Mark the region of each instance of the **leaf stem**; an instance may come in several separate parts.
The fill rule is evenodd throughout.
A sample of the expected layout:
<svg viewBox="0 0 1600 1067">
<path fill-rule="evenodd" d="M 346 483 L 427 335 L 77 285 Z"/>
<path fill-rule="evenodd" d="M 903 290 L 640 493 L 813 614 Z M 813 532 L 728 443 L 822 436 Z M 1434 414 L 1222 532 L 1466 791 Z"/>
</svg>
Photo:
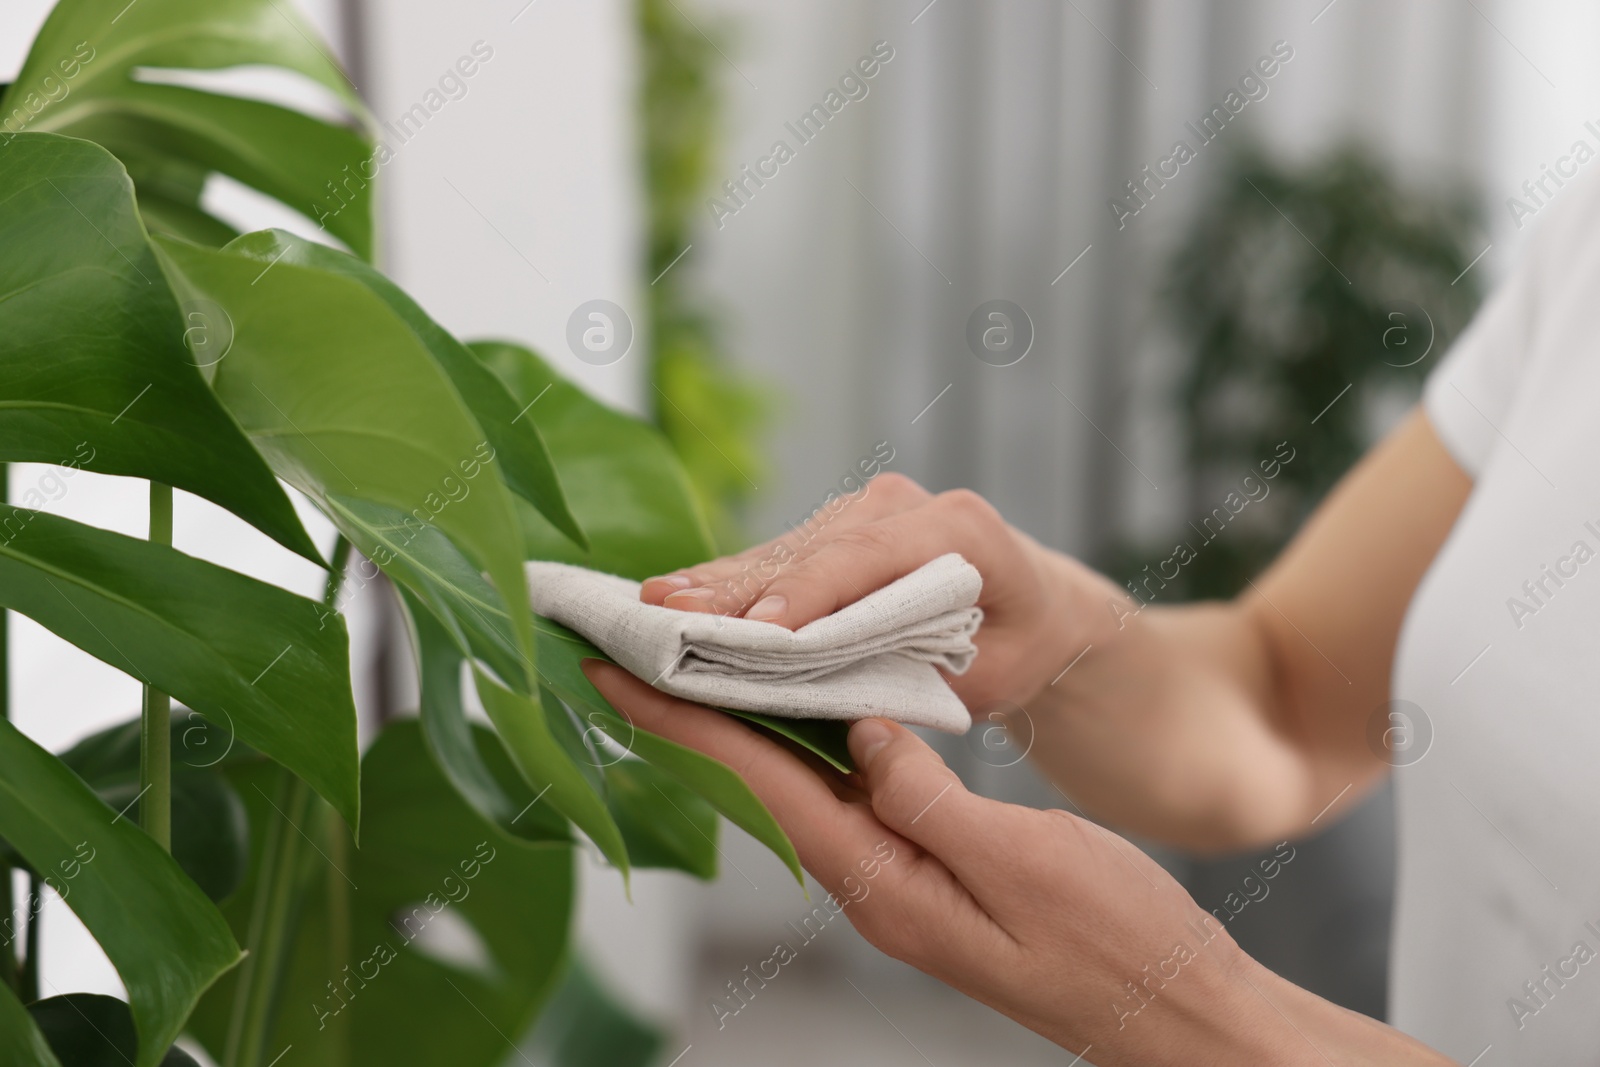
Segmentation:
<svg viewBox="0 0 1600 1067">
<path fill-rule="evenodd" d="M 326 581 L 323 600 L 323 607 L 336 608 L 338 594 L 342 586 L 352 549 L 351 542 L 342 535 L 337 539 L 331 554 L 331 564 Z"/>
<path fill-rule="evenodd" d="M 139 822 L 145 832 L 166 850 L 171 852 L 171 771 L 170 696 L 148 685 L 144 685 L 141 734 L 140 787 Z M 170 546 L 173 532 L 173 489 L 167 485 L 151 482 L 149 488 L 149 541 Z"/>
<path fill-rule="evenodd" d="M 270 1034 L 277 991 L 292 946 L 289 928 L 296 901 L 303 849 L 298 827 L 303 824 L 313 796 L 308 786 L 285 768 L 279 768 L 276 795 L 271 802 L 282 817 L 270 818 L 246 947 L 224 1054 L 223 1067 L 258 1067 L 263 1061 L 265 1043 Z"/>
<path fill-rule="evenodd" d="M 344 822 L 330 806 L 323 802 L 321 806 L 329 856 L 329 861 L 324 887 L 327 904 L 328 926 L 328 970 L 337 982 L 350 965 L 351 918 L 350 887 L 343 872 L 349 868 L 350 834 Z M 328 1021 L 328 1037 L 333 1049 L 330 1062 L 339 1066 L 352 1063 L 352 1014 L 341 1010 Z"/>
<path fill-rule="evenodd" d="M 39 957 L 41 946 L 41 913 L 33 908 L 44 886 L 36 875 L 30 875 L 28 900 L 30 907 L 30 916 L 27 928 L 25 954 L 17 982 L 19 997 L 25 1005 L 38 999 Z"/>
<path fill-rule="evenodd" d="M 262 1067 L 267 1050 L 266 1043 L 274 1032 L 280 989 L 295 943 L 290 929 L 303 883 L 304 838 L 301 830 L 313 808 L 314 793 L 302 780 L 280 766 L 273 804 L 280 817 L 271 818 L 256 882 L 256 895 L 247 937 L 246 956 L 241 968 L 223 1059 L 223 1067 Z M 350 542 L 340 535 L 334 547 L 323 599 L 323 607 L 332 608 L 336 602 L 351 551 Z"/>
<path fill-rule="evenodd" d="M 8 719 L 10 710 L 9 647 L 9 611 L 0 608 L 0 719 Z M 16 951 L 17 938 L 13 935 L 0 952 L 0 983 L 20 993 L 18 962 Z M 14 929 L 16 918 L 12 867 L 8 864 L 0 863 L 0 908 L 7 923 L 6 929 Z M 9 464 L 0 463 L 0 504 L 9 499 Z"/>
</svg>

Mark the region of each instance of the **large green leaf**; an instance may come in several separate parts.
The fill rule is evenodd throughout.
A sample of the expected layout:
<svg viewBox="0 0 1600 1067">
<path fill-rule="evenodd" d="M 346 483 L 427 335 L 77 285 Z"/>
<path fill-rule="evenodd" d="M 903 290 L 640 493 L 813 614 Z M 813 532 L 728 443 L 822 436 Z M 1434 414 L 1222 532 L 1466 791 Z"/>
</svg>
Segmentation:
<svg viewBox="0 0 1600 1067">
<path fill-rule="evenodd" d="M 0 1048 L 0 1062 L 9 1067 L 63 1067 L 50 1047 L 45 1037 L 12 989 L 0 982 L 0 1033 L 4 1040 L 4 1046 Z"/>
<path fill-rule="evenodd" d="M 616 757 L 595 751 L 585 740 L 597 727 L 573 722 L 567 710 L 542 686 L 539 699 L 506 691 L 479 676 L 479 693 L 501 733 L 501 740 L 535 788 L 552 787 L 546 799 L 592 836 L 613 862 L 678 868 L 703 877 L 715 869 L 715 822 L 696 795 L 673 792 L 682 814 L 670 814 L 661 807 L 661 793 L 640 796 L 645 780 L 615 765 Z M 461 697 L 461 669 L 469 654 L 492 665 L 516 662 L 505 617 L 494 589 L 467 568 L 446 539 L 436 534 L 412 544 L 404 565 L 392 563 L 389 572 L 400 580 L 419 666 L 422 728 L 437 762 L 460 793 L 480 814 L 514 833 L 546 836 L 548 828 L 510 822 L 525 808 L 520 799 L 508 796 L 501 779 L 486 767 L 468 726 Z"/>
<path fill-rule="evenodd" d="M 853 773 L 856 769 L 848 749 L 848 735 L 852 723 L 826 719 L 801 719 L 783 718 L 737 709 L 721 708 L 724 712 L 746 720 L 813 754 L 838 771 L 845 774 Z"/>
<path fill-rule="evenodd" d="M 574 958 L 532 1036 L 528 1050 L 534 1062 L 546 1067 L 646 1067 L 655 1062 L 667 1039 L 664 1031 L 633 1013 L 603 984 L 581 958 Z"/>
<path fill-rule="evenodd" d="M 379 162 L 366 138 L 350 128 L 326 123 L 276 105 L 139 79 L 142 70 L 212 70 L 248 66 L 281 67 L 312 79 L 336 94 L 353 115 L 363 111 L 355 92 L 293 6 L 277 0 L 61 0 L 41 30 L 15 83 L 0 100 L 0 116 L 14 116 L 9 129 L 60 132 L 99 141 L 108 147 L 156 154 L 197 169 L 225 173 L 313 218 L 363 256 L 372 254 L 371 180 Z"/>
<path fill-rule="evenodd" d="M 169 548 L 19 507 L 7 522 L 9 540 L 0 541 L 0 604 L 27 616 L 91 654 L 185 703 L 298 774 L 355 826 L 358 814 L 358 762 L 347 636 L 342 618 L 309 600 Z"/>
<path fill-rule="evenodd" d="M 720 826 L 716 811 L 689 788 L 663 770 L 638 759 L 622 759 L 605 766 L 606 800 L 626 843 L 630 861 L 634 867 L 678 869 L 705 881 L 715 878 L 718 868 L 717 838 Z"/>
<path fill-rule="evenodd" d="M 380 296 L 352 277 L 295 263 L 262 261 L 230 249 L 216 251 L 163 239 L 164 263 L 225 308 L 233 324 L 232 349 L 216 368 L 212 387 L 280 477 L 317 500 L 339 528 L 379 566 L 388 566 L 392 553 L 377 543 L 358 512 L 364 501 L 397 511 L 405 519 L 407 540 L 436 526 L 491 578 L 507 608 L 524 674 L 531 679 L 534 651 L 517 516 L 488 439 L 448 377 L 409 326 Z"/>
<path fill-rule="evenodd" d="M 498 748 L 499 763 L 508 766 L 503 748 L 491 733 L 468 722 L 462 696 L 464 654 L 437 619 L 403 586 L 400 591 L 411 630 L 419 674 L 421 728 L 435 761 L 461 797 L 483 817 L 496 823 L 504 831 L 535 840 L 570 840 L 566 822 L 552 807 L 536 805 L 524 779 L 513 770 L 509 774 L 491 765 L 490 753 Z"/>
<path fill-rule="evenodd" d="M 171 814 L 171 851 L 181 868 L 214 901 L 230 896 L 242 882 L 248 862 L 248 824 L 242 802 L 221 772 L 189 757 L 183 740 L 195 728 L 180 711 L 172 725 Z M 59 755 L 61 759 L 111 807 L 124 813 L 124 817 L 138 823 L 141 803 L 141 720 L 135 719 L 93 734 Z"/>
<path fill-rule="evenodd" d="M 207 213 L 201 203 L 209 173 L 199 166 L 154 152 L 141 151 L 137 146 L 118 146 L 116 153 L 134 182 L 140 212 L 149 231 L 180 237 L 195 243 L 220 247 L 240 235 L 232 226 Z M 197 352 L 195 360 L 204 366 L 208 361 Z M 193 325 L 204 326 L 202 314 Z"/>
<path fill-rule="evenodd" d="M 603 724 L 605 733 L 638 757 L 660 769 L 707 801 L 711 806 L 770 848 L 802 883 L 803 873 L 793 846 L 766 807 L 733 770 L 706 755 L 638 728 L 618 714 L 592 685 L 579 667 L 583 659 L 608 660 L 604 654 L 577 634 L 543 617 L 538 619 L 542 680 L 569 706 Z"/>
<path fill-rule="evenodd" d="M 373 267 L 359 259 L 279 230 L 252 233 L 231 246 L 231 250 L 263 261 L 298 264 L 351 277 L 379 296 L 409 327 L 447 375 L 487 436 L 507 487 L 540 510 L 540 514 L 580 547 L 588 546 L 583 533 L 570 512 L 560 480 L 536 424 L 535 410 L 514 401 L 504 384 L 457 339 L 431 319 L 404 291 Z"/>
<path fill-rule="evenodd" d="M 212 723 L 191 709 L 177 707 L 172 709 L 170 718 L 171 760 L 175 769 L 214 769 L 246 761 L 261 760 L 261 755 L 238 738 L 236 730 L 226 724 Z M 87 781 L 102 777 L 109 778 L 137 766 L 141 742 L 142 720 L 136 718 L 96 732 L 82 739 L 60 756 L 72 769 Z"/>
<path fill-rule="evenodd" d="M 241 957 L 225 919 L 168 854 L 126 818 L 120 818 L 59 760 L 0 719 L 0 832 L 34 869 L 47 877 L 103 948 L 126 987 L 140 1038 L 137 1067 L 153 1067 L 172 1043 L 202 992 Z"/>
<path fill-rule="evenodd" d="M 468 346 L 505 383 L 518 405 L 537 415 L 541 432 L 563 480 L 572 512 L 590 540 L 588 553 L 575 546 L 530 508 L 521 508 L 526 558 L 567 561 L 639 579 L 705 560 L 713 554 L 711 536 L 683 469 L 668 443 L 649 425 L 602 405 L 556 374 L 540 357 L 523 347 L 503 342 L 477 342 Z"/>
<path fill-rule="evenodd" d="M 774 851 L 799 876 L 799 863 L 792 846 L 765 807 L 733 771 L 709 757 L 632 727 L 620 718 L 582 673 L 578 665 L 583 658 L 608 659 L 602 652 L 573 632 L 537 615 L 534 620 L 539 641 L 538 686 L 551 691 L 593 728 L 597 726 L 634 754 L 656 764 Z M 432 536 L 418 536 L 405 546 L 405 557 L 395 554 L 388 570 L 414 594 L 407 600 L 412 609 L 425 605 L 438 627 L 431 631 L 437 640 L 455 643 L 457 656 L 475 656 L 507 680 L 515 675 L 518 659 L 503 605 L 494 589 L 466 565 L 450 541 L 434 532 Z M 522 747 L 519 765 L 539 789 L 559 779 L 563 784 L 563 803 L 555 806 L 591 835 L 614 862 L 625 845 L 616 845 L 610 816 L 593 808 L 598 794 L 552 732 L 539 701 L 530 693 L 510 693 L 480 677 L 479 693 L 513 755 Z M 806 731 L 793 730 L 792 738 L 835 763 L 839 758 L 827 747 L 808 739 Z M 448 747 L 440 747 L 441 759 L 450 759 Z M 373 520 L 366 527 L 369 531 L 382 525 Z"/>
<path fill-rule="evenodd" d="M 160 481 L 213 500 L 310 560 L 321 560 L 272 473 L 211 393 L 183 342 L 185 322 L 152 252 L 134 204 L 129 179 L 116 158 L 91 143 L 42 134 L 24 134 L 0 146 L 0 328 L 0 460 L 41 462 Z"/>
<path fill-rule="evenodd" d="M 539 684 L 528 684 L 527 659 L 515 645 L 508 614 L 497 591 L 470 567 L 450 540 L 431 528 L 408 537 L 393 512 L 365 503 L 347 506 L 343 517 L 359 548 L 367 541 L 380 548 L 386 571 L 401 585 L 415 635 L 422 674 L 422 716 L 435 756 L 461 794 L 484 816 L 503 824 L 510 807 L 480 763 L 465 735 L 458 676 L 468 656 L 487 665 L 512 688 L 504 688 L 479 670 L 474 672 L 478 694 L 521 775 L 547 798 L 548 805 L 577 824 L 626 876 L 628 861 L 627 847 L 603 800 L 604 782 L 596 761 L 586 762 L 582 743 L 570 744 L 562 718 L 547 718 Z"/>
<path fill-rule="evenodd" d="M 135 1023 L 128 1005 L 115 998 L 97 994 L 75 993 L 45 999 L 30 1005 L 28 1011 L 56 1054 L 70 1067 L 124 1067 L 134 1061 L 138 1046 Z M 170 1047 L 160 1061 L 161 1067 L 198 1067 L 194 1059 L 180 1049 Z"/>
<path fill-rule="evenodd" d="M 371 210 L 363 170 L 376 171 L 369 161 L 372 147 L 359 133 L 270 104 L 167 85 L 138 85 L 118 97 L 118 112 L 94 114 L 72 123 L 61 132 L 96 142 L 117 154 L 155 155 L 188 165 L 199 172 L 222 172 L 321 222 L 329 232 L 366 257 L 372 254 Z M 341 187 L 353 173 L 361 188 L 348 187 L 360 200 L 355 207 L 343 207 L 343 201 L 325 188 L 330 183 Z M 138 189 L 142 209 L 155 190 L 147 186 Z"/>
<path fill-rule="evenodd" d="M 470 653 L 480 658 L 504 681 L 518 691 L 531 694 L 537 690 L 529 678 L 530 661 L 518 647 L 510 616 L 499 593 L 437 528 L 420 526 L 406 513 L 369 502 L 338 499 L 339 520 L 357 546 L 371 558 L 383 560 L 383 570 L 432 612 L 464 654 Z"/>
<path fill-rule="evenodd" d="M 309 1067 L 392 1067 L 396 1064 L 449 1064 L 453 1067 L 497 1067 L 513 1055 L 509 1045 L 526 1031 L 563 971 L 573 900 L 573 850 L 567 842 L 538 844 L 507 834 L 466 806 L 434 765 L 415 721 L 401 721 L 387 728 L 364 757 L 364 805 L 369 814 L 360 849 L 351 849 L 345 868 L 353 889 L 313 854 L 311 877 L 270 1056 L 294 1046 L 283 1062 Z M 189 1029 L 215 1055 L 224 1047 L 235 980 L 230 974 L 206 995 Z M 256 821 L 276 816 L 251 783 L 265 784 L 257 767 L 231 769 Z M 329 920 L 327 884 L 348 890 L 349 935 L 341 940 Z M 251 905 L 249 888 L 227 904 L 225 912 L 242 936 Z M 440 950 L 435 933 L 463 934 L 467 952 L 453 957 Z M 341 1059 L 340 1033 L 346 1037 L 349 1059 Z"/>
<path fill-rule="evenodd" d="M 528 782 L 550 806 L 563 814 L 591 838 L 605 857 L 627 877 L 629 866 L 627 849 L 620 832 L 603 799 L 553 733 L 543 703 L 500 686 L 481 671 L 475 671 L 477 692 L 509 755 Z"/>
</svg>

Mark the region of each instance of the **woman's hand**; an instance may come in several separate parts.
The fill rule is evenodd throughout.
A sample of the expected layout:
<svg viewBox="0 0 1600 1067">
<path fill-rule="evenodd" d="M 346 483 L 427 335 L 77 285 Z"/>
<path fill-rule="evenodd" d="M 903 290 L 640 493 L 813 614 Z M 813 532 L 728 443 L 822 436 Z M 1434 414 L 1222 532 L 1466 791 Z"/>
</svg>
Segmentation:
<svg viewBox="0 0 1600 1067">
<path fill-rule="evenodd" d="M 847 779 L 818 771 L 791 752 L 726 715 L 667 696 L 611 665 L 587 660 L 583 669 L 608 700 L 638 727 L 707 753 L 735 769 L 766 804 L 795 845 L 803 864 L 835 898 L 856 928 L 874 945 L 949 984 L 1101 1066 L 1218 1063 L 1326 1064 L 1337 1049 L 1340 1063 L 1447 1063 L 1375 1022 L 1340 1010 L 1290 985 L 1249 959 L 1208 912 L 1202 911 L 1166 872 L 1129 843 L 1094 824 L 1061 811 L 1042 811 L 991 801 L 968 792 L 931 749 L 904 728 L 876 719 L 855 724 L 848 740 L 860 774 Z"/>
<path fill-rule="evenodd" d="M 837 511 L 820 510 L 813 520 L 779 538 L 741 553 L 645 581 L 640 599 L 684 610 L 742 616 L 795 629 L 844 607 L 945 553 L 958 552 L 976 567 L 984 580 L 979 604 L 986 616 L 975 640 L 979 653 L 970 671 L 949 683 L 974 712 L 996 700 L 1025 705 L 1084 648 L 1090 607 L 1097 620 L 1105 614 L 1104 602 L 1119 593 L 1109 582 L 1072 560 L 1049 551 L 1005 522 L 982 498 L 964 489 L 933 495 L 905 476 L 888 472 L 871 480 L 857 496 L 836 498 Z"/>
</svg>

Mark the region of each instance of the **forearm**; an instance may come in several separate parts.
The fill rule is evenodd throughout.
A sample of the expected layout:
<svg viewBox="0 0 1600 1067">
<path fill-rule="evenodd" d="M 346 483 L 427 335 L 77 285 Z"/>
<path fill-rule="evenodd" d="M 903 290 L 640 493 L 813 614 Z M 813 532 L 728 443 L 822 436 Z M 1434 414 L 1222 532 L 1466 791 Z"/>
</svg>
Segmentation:
<svg viewBox="0 0 1600 1067">
<path fill-rule="evenodd" d="M 990 1004 L 1090 1062 L 1107 1067 L 1197 1067 L 1201 1065 L 1267 1064 L 1284 1067 L 1461 1067 L 1452 1059 L 1381 1022 L 1343 1008 L 1285 980 L 1232 948 L 1238 961 L 1203 977 L 1182 972 L 1165 985 L 1150 981 L 1135 994 L 1123 987 L 1107 989 L 1109 1010 L 1097 1004 L 1068 1018 L 1036 1018 L 990 996 Z M 1118 1028 L 1084 1026 L 1099 1011 L 1125 1013 Z M 1196 983 L 1185 991 L 1183 982 Z"/>
<path fill-rule="evenodd" d="M 1449 1067 L 1455 1061 L 1387 1025 L 1334 1004 L 1287 980 L 1250 958 L 1223 930 L 1210 928 L 1201 916 L 1172 938 L 1180 943 L 1157 963 L 1139 970 L 1113 964 L 1112 973 L 1131 979 L 1106 988 L 1108 1004 L 1037 1020 L 1011 1014 L 1075 1053 L 1092 1044 L 1084 1058 L 1105 1067 L 1193 1067 L 1197 1065 L 1270 1064 L 1285 1067 Z M 1143 921 L 1161 921 L 1144 913 Z"/>
<path fill-rule="evenodd" d="M 1386 707 L 1395 645 L 1411 594 L 1444 540 L 1472 485 L 1416 411 L 1343 479 L 1272 566 L 1231 603 L 1142 609 L 1124 591 L 1063 556 L 1053 556 L 1049 571 L 1071 609 L 1063 614 L 1057 650 L 1062 665 L 1087 646 L 1081 660 L 1030 701 L 1036 762 L 1091 812 L 1151 838 L 1197 848 L 1239 848 L 1304 833 L 1323 812 L 1351 804 L 1387 770 L 1386 754 L 1368 738 L 1368 723 Z"/>
<path fill-rule="evenodd" d="M 1144 607 L 1098 576 L 1064 574 L 1061 580 L 1076 584 L 1074 619 L 1059 655 L 1072 664 L 1028 704 L 1034 761 L 1072 800 L 1093 816 L 1146 837 L 1197 849 L 1227 849 L 1280 840 L 1302 831 L 1316 812 L 1317 775 L 1296 739 L 1282 729 L 1281 692 L 1269 643 L 1241 604 L 1219 603 L 1167 608 Z"/>
<path fill-rule="evenodd" d="M 1381 1022 L 1338 1006 L 1282 978 L 1253 962 L 1237 976 L 1249 991 L 1238 990 L 1238 1001 L 1243 1012 L 1253 999 L 1259 1006 L 1251 1021 L 1272 1035 L 1278 1054 L 1265 1062 L 1325 1067 L 1329 1062 L 1351 1067 L 1460 1067 L 1455 1061 Z M 1255 1048 L 1259 1043 L 1256 1039 L 1240 1033 L 1240 1048 Z M 1195 1063 L 1194 1059 L 1180 1056 L 1174 1063 Z M 1219 1062 L 1250 1062 L 1231 1057 Z"/>
</svg>

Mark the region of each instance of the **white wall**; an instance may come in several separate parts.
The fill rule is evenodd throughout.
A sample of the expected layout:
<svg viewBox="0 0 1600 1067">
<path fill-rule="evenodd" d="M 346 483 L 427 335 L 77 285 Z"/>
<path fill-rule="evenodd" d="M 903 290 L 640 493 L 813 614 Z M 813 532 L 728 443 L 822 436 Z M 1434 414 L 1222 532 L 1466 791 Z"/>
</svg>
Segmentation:
<svg viewBox="0 0 1600 1067">
<path fill-rule="evenodd" d="M 638 406 L 642 347 L 636 338 L 633 355 L 605 368 L 578 361 L 564 340 L 568 318 L 581 303 L 602 297 L 629 309 L 637 307 L 641 250 L 632 121 L 633 94 L 630 6 L 617 0 L 596 3 L 577 0 L 499 0 L 493 3 L 445 4 L 400 0 L 370 5 L 370 85 L 363 87 L 380 121 L 393 122 L 415 105 L 475 43 L 492 55 L 467 82 L 467 94 L 444 105 L 410 141 L 390 140 L 398 153 L 381 177 L 386 233 L 385 264 L 434 316 L 461 336 L 502 336 L 534 345 L 567 374 L 610 402 Z"/>
</svg>

